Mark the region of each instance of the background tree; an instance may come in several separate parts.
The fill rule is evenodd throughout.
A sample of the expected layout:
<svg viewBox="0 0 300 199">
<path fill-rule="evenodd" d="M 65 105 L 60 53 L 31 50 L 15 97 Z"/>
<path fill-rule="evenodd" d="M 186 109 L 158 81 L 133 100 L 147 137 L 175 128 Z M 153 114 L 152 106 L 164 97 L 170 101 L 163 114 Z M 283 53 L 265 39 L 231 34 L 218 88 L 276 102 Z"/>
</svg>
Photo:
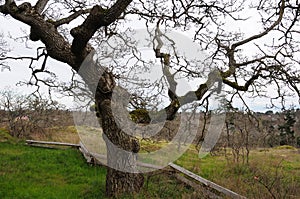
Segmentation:
<svg viewBox="0 0 300 199">
<path fill-rule="evenodd" d="M 227 114 L 225 122 L 225 131 L 224 140 L 225 144 L 223 145 L 225 150 L 225 156 L 227 160 L 230 160 L 227 153 L 227 148 L 231 148 L 232 160 L 233 162 L 238 164 L 242 163 L 243 164 L 248 164 L 249 162 L 250 147 L 254 145 L 253 139 L 254 133 L 256 126 L 253 121 L 253 118 L 251 118 L 251 113 L 248 114 L 243 111 L 233 107 L 230 101 L 225 100 L 224 105 Z"/>
<path fill-rule="evenodd" d="M 289 145 L 296 146 L 296 138 L 294 128 L 293 130 L 296 121 L 295 119 L 295 115 L 294 110 L 286 110 L 285 112 L 284 119 L 285 123 L 281 125 L 280 124 L 278 128 L 280 132 L 280 145 Z"/>
<path fill-rule="evenodd" d="M 264 142 L 263 140 L 264 145 L 265 147 L 267 143 L 267 146 L 272 147 L 279 145 L 279 141 L 276 129 L 275 128 L 271 122 L 267 120 L 264 120 L 262 123 L 262 125 L 264 129 L 262 129 L 262 132 L 264 132 Z"/>
<path fill-rule="evenodd" d="M 41 81 L 37 74 L 44 72 L 53 75 L 46 66 L 49 57 L 66 64 L 71 67 L 74 73 L 78 73 L 92 93 L 100 116 L 108 153 L 108 169 L 106 183 L 106 191 L 108 196 L 116 196 L 125 192 L 138 192 L 143 184 L 143 176 L 136 173 L 136 158 L 140 148 L 138 140 L 135 136 L 126 134 L 118 125 L 113 115 L 113 109 L 126 110 L 130 104 L 119 101 L 112 97 L 114 92 L 119 98 L 130 98 L 130 94 L 149 100 L 150 92 L 140 92 L 151 85 L 136 84 L 140 89 L 133 93 L 124 80 L 129 77 L 123 74 L 141 66 L 149 66 L 142 54 L 135 48 L 134 36 L 130 34 L 132 26 L 131 20 L 139 19 L 148 31 L 155 57 L 162 62 L 164 84 L 156 83 L 155 91 L 169 98 L 169 103 L 165 108 L 156 107 L 166 114 L 166 120 L 173 120 L 180 107 L 193 102 L 209 99 L 210 94 L 219 90 L 221 83 L 226 85 L 225 89 L 230 99 L 239 98 L 246 104 L 244 98 L 261 96 L 269 97 L 271 106 L 275 106 L 276 102 L 280 101 L 284 107 L 284 98 L 292 93 L 300 98 L 299 85 L 299 56 L 296 56 L 299 51 L 298 39 L 299 35 L 299 2 L 282 0 L 278 1 L 267 0 L 254 2 L 217 0 L 211 1 L 175 0 L 166 1 L 156 0 L 152 1 L 132 0 L 98 1 L 62 1 L 38 0 L 35 6 L 28 2 L 20 4 L 11 0 L 1 1 L 0 12 L 30 26 L 29 39 L 33 41 L 41 41 L 44 46 L 38 49 L 37 57 L 33 57 L 30 66 L 36 84 L 41 82 L 49 86 L 56 82 L 51 78 Z M 179 53 L 177 48 L 165 49 L 162 41 L 176 44 L 163 33 L 163 29 L 189 32 L 194 42 L 207 52 L 211 61 L 191 60 Z M 245 7 L 255 12 L 255 16 L 261 17 L 255 22 L 259 23 L 250 35 L 234 29 L 235 24 L 242 23 L 249 27 L 247 19 L 239 17 L 246 14 L 242 11 Z M 197 88 L 193 90 L 187 90 L 185 94 L 179 95 L 177 89 L 178 78 L 192 79 L 198 82 Z M 119 44 L 109 54 L 104 50 L 112 39 L 116 39 Z M 34 68 L 32 62 L 43 59 L 41 68 Z M 96 62 L 91 55 L 96 49 L 101 56 Z M 98 62 L 107 58 L 113 53 L 109 63 L 105 64 Z M 135 59 L 135 64 L 126 60 L 126 56 Z M 268 86 L 277 93 L 267 93 Z M 128 153 L 122 153 L 117 148 L 124 149 Z M 85 70 L 79 70 L 84 62 Z M 255 49 L 250 54 L 249 47 Z M 98 40 L 94 40 L 93 36 L 97 36 Z M 130 80 L 137 80 L 132 76 Z"/>
</svg>

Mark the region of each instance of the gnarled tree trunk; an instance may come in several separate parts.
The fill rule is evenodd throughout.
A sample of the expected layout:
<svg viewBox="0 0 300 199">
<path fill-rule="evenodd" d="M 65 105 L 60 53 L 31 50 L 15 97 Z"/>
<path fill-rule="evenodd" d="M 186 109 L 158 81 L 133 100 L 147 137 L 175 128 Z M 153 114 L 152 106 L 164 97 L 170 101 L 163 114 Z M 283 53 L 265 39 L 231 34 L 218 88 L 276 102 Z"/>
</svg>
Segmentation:
<svg viewBox="0 0 300 199">
<path fill-rule="evenodd" d="M 134 137 L 125 133 L 118 125 L 113 114 L 113 108 L 119 106 L 123 106 L 123 104 L 116 101 L 112 99 L 112 92 L 101 92 L 98 88 L 97 90 L 95 99 L 96 101 L 97 110 L 101 119 L 101 125 L 103 129 L 103 137 L 106 143 L 107 151 L 107 165 L 106 188 L 106 193 L 109 197 L 113 196 L 117 196 L 124 193 L 130 194 L 139 192 L 144 182 L 144 178 L 142 174 L 138 172 L 137 167 L 137 154 L 140 149 L 139 141 Z M 114 81 L 112 76 L 111 82 Z M 108 79 L 108 76 L 105 78 Z M 113 89 L 114 87 L 109 89 Z"/>
</svg>

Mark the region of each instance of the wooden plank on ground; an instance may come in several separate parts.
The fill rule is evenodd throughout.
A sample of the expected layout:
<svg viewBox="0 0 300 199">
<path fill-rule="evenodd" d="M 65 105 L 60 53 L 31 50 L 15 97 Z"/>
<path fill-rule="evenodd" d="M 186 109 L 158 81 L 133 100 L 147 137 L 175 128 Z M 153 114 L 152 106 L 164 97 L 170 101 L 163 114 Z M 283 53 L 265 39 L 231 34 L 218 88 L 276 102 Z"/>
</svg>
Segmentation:
<svg viewBox="0 0 300 199">
<path fill-rule="evenodd" d="M 147 163 L 141 162 L 138 161 L 137 164 L 138 166 L 147 168 L 156 169 L 158 170 L 163 169 L 161 166 L 159 166 Z M 105 163 L 107 159 L 107 156 L 103 154 L 93 153 L 89 153 L 90 156 L 94 157 L 94 159 L 101 160 L 103 160 Z M 86 149 L 85 149 L 86 151 L 88 150 Z M 84 145 L 83 146 L 84 148 Z"/>
<path fill-rule="evenodd" d="M 80 145 L 79 149 L 87 161 L 89 163 L 93 163 L 94 159 L 94 157 L 90 154 L 88 150 L 82 142 L 80 142 L 79 145 Z"/>
<path fill-rule="evenodd" d="M 202 183 L 206 186 L 214 189 L 221 193 L 225 194 L 227 196 L 232 197 L 230 198 L 246 199 L 246 197 L 240 195 L 232 191 L 217 184 L 199 176 L 173 163 L 169 163 L 169 166 L 178 171 L 188 176 L 193 179 Z"/>
<path fill-rule="evenodd" d="M 137 165 L 139 166 L 147 168 L 159 170 L 164 168 L 160 167 L 162 166 L 159 166 L 147 163 L 139 162 L 138 160 Z"/>
<path fill-rule="evenodd" d="M 69 143 L 57 142 L 42 141 L 30 140 L 26 140 L 26 143 L 30 145 L 38 144 L 41 145 L 41 144 L 46 145 L 55 145 L 64 146 L 77 147 L 77 148 L 81 146 L 78 144 Z"/>
<path fill-rule="evenodd" d="M 212 192 L 208 189 L 203 187 L 204 186 L 199 185 L 199 183 L 194 182 L 189 179 L 186 178 L 178 173 L 174 175 L 176 178 L 178 180 L 184 183 L 193 188 L 194 188 L 194 190 L 200 191 L 202 195 L 206 198 L 213 199 L 221 199 L 223 198 L 219 196 Z"/>
</svg>

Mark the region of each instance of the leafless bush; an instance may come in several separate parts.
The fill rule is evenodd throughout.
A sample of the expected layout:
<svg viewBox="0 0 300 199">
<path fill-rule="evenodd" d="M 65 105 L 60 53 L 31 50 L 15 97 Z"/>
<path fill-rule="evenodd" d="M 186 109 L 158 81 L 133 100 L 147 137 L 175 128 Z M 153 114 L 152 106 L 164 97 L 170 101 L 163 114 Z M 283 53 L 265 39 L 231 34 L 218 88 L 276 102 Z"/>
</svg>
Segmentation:
<svg viewBox="0 0 300 199">
<path fill-rule="evenodd" d="M 49 128 L 60 124 L 58 123 L 64 121 L 60 117 L 62 105 L 61 105 L 56 102 L 49 99 L 42 99 L 36 96 L 28 96 L 19 94 L 9 90 L 0 92 L 1 97 L 0 104 L 2 111 L 1 123 L 6 125 L 11 135 L 15 137 L 22 138 L 26 138 L 30 137 L 35 134 L 45 134 Z"/>
<path fill-rule="evenodd" d="M 253 174 L 253 178 L 254 184 L 255 185 L 259 184 L 259 188 L 260 190 L 264 189 L 265 191 L 256 192 L 261 194 L 254 197 L 259 198 L 271 198 L 275 199 L 288 198 L 295 198 L 296 194 L 298 193 L 299 185 L 292 179 L 288 179 L 285 175 L 283 171 L 283 165 L 282 167 L 283 160 L 280 160 L 274 167 L 274 169 L 270 169 L 269 167 L 264 168 L 260 168 L 252 167 L 251 168 Z"/>
</svg>

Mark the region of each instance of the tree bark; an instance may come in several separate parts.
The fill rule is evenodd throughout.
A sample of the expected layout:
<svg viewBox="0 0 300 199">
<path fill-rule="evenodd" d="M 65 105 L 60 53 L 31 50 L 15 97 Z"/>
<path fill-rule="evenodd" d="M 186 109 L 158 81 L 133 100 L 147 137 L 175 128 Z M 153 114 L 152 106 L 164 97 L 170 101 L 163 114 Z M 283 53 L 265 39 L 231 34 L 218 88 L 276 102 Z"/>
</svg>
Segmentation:
<svg viewBox="0 0 300 199">
<path fill-rule="evenodd" d="M 107 162 L 106 191 L 107 196 L 110 197 L 114 196 L 115 197 L 125 193 L 128 194 L 138 193 L 143 185 L 144 181 L 144 177 L 137 169 L 137 154 L 140 149 L 139 141 L 134 137 L 123 132 L 116 122 L 113 113 L 112 109 L 117 106 L 122 106 L 124 105 L 112 99 L 112 92 L 106 93 L 97 92 L 95 98 L 97 107 L 97 111 L 99 111 L 102 123 L 103 133 L 103 137 L 106 143 L 107 151 Z"/>
</svg>

